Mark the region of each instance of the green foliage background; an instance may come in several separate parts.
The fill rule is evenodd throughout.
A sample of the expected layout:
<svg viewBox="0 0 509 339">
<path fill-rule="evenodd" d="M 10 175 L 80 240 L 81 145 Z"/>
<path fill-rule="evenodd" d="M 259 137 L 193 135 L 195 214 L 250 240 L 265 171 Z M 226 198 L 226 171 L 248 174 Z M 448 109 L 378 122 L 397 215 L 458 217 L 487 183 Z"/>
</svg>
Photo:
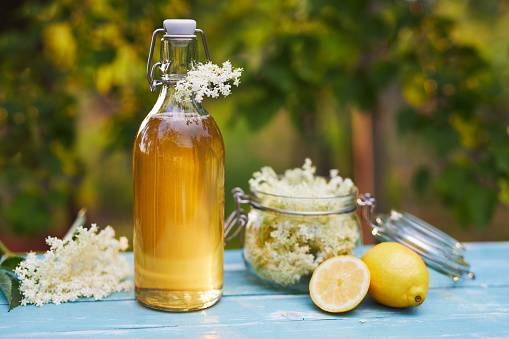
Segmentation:
<svg viewBox="0 0 509 339">
<path fill-rule="evenodd" d="M 263 1 L 238 0 L 162 1 L 71 0 L 43 1 L 2 2 L 0 14 L 0 229 L 27 235 L 50 232 L 68 223 L 82 205 L 91 207 L 93 216 L 115 223 L 129 225 L 131 191 L 129 155 L 135 132 L 156 98 L 149 92 L 144 73 L 151 33 L 167 17 L 194 17 L 207 34 L 214 61 L 229 60 L 245 69 L 242 85 L 229 99 L 207 104 L 224 131 L 227 150 L 227 188 L 245 184 L 252 171 L 268 162 L 279 169 L 299 165 L 305 156 L 310 156 L 322 170 L 337 166 L 345 175 L 352 175 L 351 113 L 358 110 L 377 118 L 388 113 L 382 109 L 384 98 L 389 98 L 394 108 L 391 116 L 400 143 L 421 144 L 410 160 L 415 203 L 431 198 L 440 202 L 460 225 L 488 226 L 500 204 L 509 205 L 509 107 L 507 62 L 509 5 L 508 1 L 405 1 L 373 0 L 315 1 L 307 0 Z M 398 198 L 392 200 L 390 179 L 382 176 L 388 182 L 377 195 L 399 206 Z M 377 165 L 388 168 L 392 165 L 381 160 Z M 282 134 L 274 124 L 285 127 Z M 282 139 L 291 146 L 280 147 Z M 404 182 L 395 187 L 406 189 Z"/>
</svg>

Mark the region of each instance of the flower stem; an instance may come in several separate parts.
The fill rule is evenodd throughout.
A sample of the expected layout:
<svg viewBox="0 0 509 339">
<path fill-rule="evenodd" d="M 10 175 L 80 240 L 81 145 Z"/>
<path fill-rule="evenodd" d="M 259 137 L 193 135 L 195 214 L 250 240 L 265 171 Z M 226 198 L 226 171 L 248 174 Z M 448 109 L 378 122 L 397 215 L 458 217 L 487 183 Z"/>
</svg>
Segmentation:
<svg viewBox="0 0 509 339">
<path fill-rule="evenodd" d="M 86 219 L 86 209 L 82 208 L 83 209 L 80 209 L 73 223 L 65 235 L 63 239 L 65 241 L 71 240 L 75 233 L 77 228 L 81 226 L 84 226 Z"/>
</svg>

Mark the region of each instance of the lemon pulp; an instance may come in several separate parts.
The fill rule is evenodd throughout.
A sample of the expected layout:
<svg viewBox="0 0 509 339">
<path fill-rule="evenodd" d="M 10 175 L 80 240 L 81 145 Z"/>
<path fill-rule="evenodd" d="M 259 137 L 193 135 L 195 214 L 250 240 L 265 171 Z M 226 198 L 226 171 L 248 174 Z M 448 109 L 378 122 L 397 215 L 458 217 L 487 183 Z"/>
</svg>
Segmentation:
<svg viewBox="0 0 509 339">
<path fill-rule="evenodd" d="M 336 313 L 349 311 L 356 307 L 363 299 L 368 291 L 370 280 L 370 273 L 367 267 L 362 260 L 352 256 L 338 256 L 329 259 L 320 264 L 315 270 L 310 281 L 309 291 L 312 301 L 321 309 L 328 312 Z"/>
</svg>

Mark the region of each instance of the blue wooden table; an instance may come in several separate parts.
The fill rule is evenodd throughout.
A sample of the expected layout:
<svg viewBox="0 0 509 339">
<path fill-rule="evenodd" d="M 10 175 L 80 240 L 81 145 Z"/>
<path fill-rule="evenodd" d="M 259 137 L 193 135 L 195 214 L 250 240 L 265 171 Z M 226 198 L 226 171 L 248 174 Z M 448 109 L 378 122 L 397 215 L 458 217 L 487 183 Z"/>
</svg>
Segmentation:
<svg viewBox="0 0 509 339">
<path fill-rule="evenodd" d="M 431 286 L 426 302 L 418 308 L 399 310 L 383 307 L 366 298 L 356 310 L 346 314 L 329 314 L 316 309 L 307 294 L 292 294 L 274 290 L 259 284 L 257 280 L 245 272 L 240 251 L 227 251 L 225 258 L 225 277 L 224 296 L 218 304 L 206 310 L 190 313 L 165 313 L 144 308 L 135 302 L 133 293 L 118 293 L 103 301 L 83 300 L 78 302 L 59 305 L 48 305 L 38 308 L 33 306 L 19 307 L 8 313 L 5 300 L 1 300 L 0 337 L 25 337 L 52 338 L 60 336 L 103 337 L 115 336 L 155 338 L 159 337 L 208 338 L 341 338 L 373 337 L 378 338 L 419 338 L 442 337 L 464 338 L 473 337 L 509 338 L 509 242 L 467 244 L 467 256 L 478 279 L 457 284 L 431 271 Z"/>
</svg>

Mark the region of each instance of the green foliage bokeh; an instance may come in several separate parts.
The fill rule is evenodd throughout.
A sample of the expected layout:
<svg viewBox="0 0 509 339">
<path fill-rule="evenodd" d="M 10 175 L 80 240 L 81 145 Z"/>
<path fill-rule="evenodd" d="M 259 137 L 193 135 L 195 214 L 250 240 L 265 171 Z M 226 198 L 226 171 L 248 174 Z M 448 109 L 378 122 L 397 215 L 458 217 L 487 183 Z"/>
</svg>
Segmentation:
<svg viewBox="0 0 509 339">
<path fill-rule="evenodd" d="M 75 192 L 86 174 L 75 148 L 80 98 L 85 95 L 100 99 L 110 108 L 108 147 L 129 152 L 138 125 L 156 98 L 149 92 L 144 73 L 150 35 L 165 17 L 194 17 L 207 32 L 215 61 L 228 59 L 245 70 L 241 88 L 229 99 L 235 113 L 230 119 L 232 124 L 243 118 L 253 130 L 262 128 L 279 112 L 284 111 L 307 142 L 308 153 L 323 162 L 336 150 L 332 141 L 319 137 L 325 124 L 324 106 L 332 107 L 337 114 L 348 114 L 356 109 L 375 116 L 379 110 L 381 97 L 389 87 L 400 92 L 396 125 L 401 133 L 418 137 L 434 152 L 434 165 L 417 168 L 414 180 L 415 188 L 420 192 L 431 191 L 451 210 L 460 224 L 484 226 L 489 223 L 498 203 L 509 204 L 509 160 L 507 78 L 497 68 L 497 60 L 488 55 L 477 45 L 463 41 L 456 34 L 457 18 L 439 10 L 439 1 L 290 1 L 181 1 L 122 1 L 108 0 L 74 1 L 31 1 L 2 4 L 0 47 L 0 224 L 26 234 L 42 232 L 49 226 L 68 219 L 77 211 Z M 491 6 L 462 0 L 465 13 L 486 25 L 508 11 L 506 1 L 494 1 Z"/>
</svg>

